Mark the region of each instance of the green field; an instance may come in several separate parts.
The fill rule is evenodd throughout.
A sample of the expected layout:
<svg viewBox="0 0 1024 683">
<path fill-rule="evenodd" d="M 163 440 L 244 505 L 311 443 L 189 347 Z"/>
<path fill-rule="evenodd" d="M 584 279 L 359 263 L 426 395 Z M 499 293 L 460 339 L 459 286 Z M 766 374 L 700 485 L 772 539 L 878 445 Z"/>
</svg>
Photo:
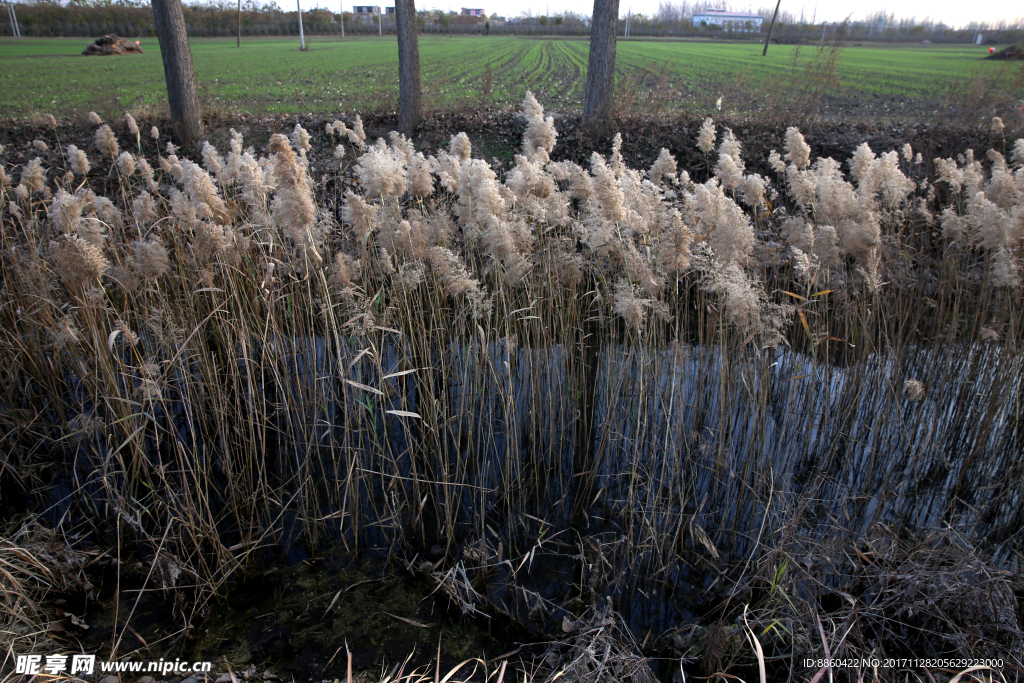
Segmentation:
<svg viewBox="0 0 1024 683">
<path fill-rule="evenodd" d="M 386 111 L 397 107 L 397 51 L 394 37 L 313 38 L 309 52 L 299 52 L 297 39 L 245 39 L 240 50 L 232 39 L 194 39 L 192 48 L 202 101 L 209 112 L 254 113 L 310 113 Z M 723 110 L 746 115 L 807 93 L 807 63 L 817 59 L 811 73 L 818 76 L 829 58 L 813 47 L 773 46 L 764 59 L 758 44 L 663 41 L 622 41 L 618 45 L 620 107 L 649 111 L 706 111 L 724 95 Z M 0 39 L 0 119 L 25 118 L 48 112 L 62 118 L 80 118 L 91 110 L 111 116 L 127 110 L 161 112 L 165 107 L 163 74 L 156 39 L 143 39 L 144 56 L 81 58 L 86 39 Z M 823 114 L 842 118 L 937 117 L 943 99 L 981 83 L 989 95 L 995 87 L 1007 102 L 1023 100 L 1022 67 L 983 60 L 984 49 L 971 46 L 848 46 L 839 51 L 834 78 L 815 84 L 825 100 Z M 552 111 L 580 110 L 588 50 L 588 41 L 506 37 L 422 37 L 420 43 L 425 98 L 429 111 L 518 103 L 529 88 Z"/>
</svg>

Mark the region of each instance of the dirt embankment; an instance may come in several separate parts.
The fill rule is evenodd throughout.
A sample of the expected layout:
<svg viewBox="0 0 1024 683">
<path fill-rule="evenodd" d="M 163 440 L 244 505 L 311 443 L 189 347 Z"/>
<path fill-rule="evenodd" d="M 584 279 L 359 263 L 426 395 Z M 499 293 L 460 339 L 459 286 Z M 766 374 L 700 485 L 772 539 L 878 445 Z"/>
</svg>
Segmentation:
<svg viewBox="0 0 1024 683">
<path fill-rule="evenodd" d="M 831 157 L 844 163 L 864 141 L 876 152 L 900 149 L 909 142 L 915 154 L 919 152 L 929 174 L 935 157 L 951 157 L 971 149 L 979 156 L 990 148 L 1011 147 L 1015 137 L 1009 127 L 1000 135 L 992 134 L 989 120 L 968 126 L 915 122 L 882 124 L 815 121 L 799 126 L 815 156 Z M 429 151 L 446 145 L 455 134 L 466 131 L 474 145 L 473 154 L 509 167 L 518 151 L 524 124 L 516 111 L 509 109 L 485 109 L 459 112 L 439 112 L 426 116 L 413 139 L 418 149 Z M 630 166 L 649 167 L 664 147 L 677 158 L 680 167 L 699 180 L 707 172 L 709 160 L 695 145 L 702 118 L 693 116 L 659 117 L 631 114 L 618 117 L 616 129 L 623 135 L 623 155 Z M 214 116 L 206 120 L 208 136 L 216 145 L 227 139 L 229 128 L 239 129 L 258 149 L 275 132 L 289 133 L 297 122 L 315 135 L 336 118 L 351 120 L 352 116 L 284 115 L 247 116 Z M 743 157 L 749 169 L 771 176 L 772 172 L 767 162 L 770 151 L 783 149 L 787 123 L 726 116 L 715 119 L 719 132 L 730 127 L 743 146 Z M 592 151 L 609 152 L 612 138 L 592 140 L 582 132 L 579 115 L 552 112 L 559 138 L 551 157 L 555 160 L 571 160 L 586 166 Z M 0 122 L 0 144 L 4 144 L 7 166 L 20 165 L 35 156 L 31 141 L 41 138 L 49 141 L 54 133 L 45 120 L 30 122 Z M 74 144 L 88 151 L 94 147 L 95 126 L 85 122 L 61 123 L 60 143 Z M 394 114 L 368 114 L 362 118 L 369 138 L 384 137 L 398 125 Z M 144 131 L 155 124 L 161 131 L 172 129 L 168 120 L 162 118 L 138 119 Z M 142 138 L 143 149 L 154 143 L 146 135 Z M 199 158 L 198 149 L 181 152 Z M 110 125 L 125 127 L 123 121 L 113 120 Z"/>
</svg>

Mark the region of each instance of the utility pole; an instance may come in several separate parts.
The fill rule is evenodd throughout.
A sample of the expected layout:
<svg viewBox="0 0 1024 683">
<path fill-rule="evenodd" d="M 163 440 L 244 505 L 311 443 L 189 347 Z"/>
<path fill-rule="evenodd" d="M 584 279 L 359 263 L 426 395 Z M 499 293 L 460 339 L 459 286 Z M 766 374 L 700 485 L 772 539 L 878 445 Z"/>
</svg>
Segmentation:
<svg viewBox="0 0 1024 683">
<path fill-rule="evenodd" d="M 341 31 L 341 36 L 344 40 L 345 36 L 344 15 L 344 7 L 342 2 L 340 9 L 341 9 L 340 13 Z"/>
<path fill-rule="evenodd" d="M 306 47 L 304 41 L 304 36 L 300 0 L 297 0 L 298 17 L 300 40 L 300 51 L 305 51 Z"/>
<path fill-rule="evenodd" d="M 241 29 L 242 24 L 241 15 L 241 0 L 238 0 L 237 21 L 237 47 L 241 48 L 240 47 Z"/>
<path fill-rule="evenodd" d="M 766 56 L 767 51 L 772 35 L 781 2 L 781 0 L 777 0 L 777 4 L 772 18 L 768 34 L 766 38 L 762 56 Z"/>
<path fill-rule="evenodd" d="M 631 15 L 631 4 L 627 12 L 627 17 L 625 26 L 625 30 L 624 37 L 629 38 L 629 26 Z"/>
<path fill-rule="evenodd" d="M 376 9 L 378 17 L 379 36 L 382 36 L 382 7 L 378 6 Z"/>
<path fill-rule="evenodd" d="M 15 9 L 12 2 L 6 3 L 8 11 L 9 19 L 11 24 L 12 32 L 12 37 L 20 37 L 20 30 L 17 22 Z"/>
</svg>

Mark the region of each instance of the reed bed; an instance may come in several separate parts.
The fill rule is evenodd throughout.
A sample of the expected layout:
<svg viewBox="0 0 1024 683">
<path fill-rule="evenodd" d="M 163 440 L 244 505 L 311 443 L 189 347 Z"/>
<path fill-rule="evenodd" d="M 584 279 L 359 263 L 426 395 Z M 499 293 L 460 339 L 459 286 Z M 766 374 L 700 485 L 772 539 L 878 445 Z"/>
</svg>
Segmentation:
<svg viewBox="0 0 1024 683">
<path fill-rule="evenodd" d="M 773 177 L 747 172 L 740 140 L 708 119 L 694 143 L 708 162 L 700 169 L 680 170 L 667 150 L 645 171 L 626 167 L 618 136 L 607 155 L 595 151 L 587 168 L 556 160 L 557 130 L 532 95 L 525 97 L 522 152 L 502 179 L 462 134 L 428 157 L 400 135 L 368 141 L 359 119 L 273 137 L 259 153 L 233 131 L 228 150 L 207 143 L 193 162 L 155 128 L 144 134 L 130 116 L 113 127 L 96 119 L 94 151 L 64 143 L 55 125 L 20 169 L 0 167 L 0 375 L 5 486 L 56 524 L 76 520 L 96 539 L 149 559 L 153 579 L 173 596 L 183 630 L 194 628 L 237 573 L 257 570 L 268 548 L 290 543 L 382 550 L 414 571 L 427 572 L 466 614 L 502 615 L 540 634 L 574 625 L 598 640 L 601 619 L 633 629 L 640 644 L 719 666 L 755 661 L 748 633 L 758 633 L 770 661 L 792 661 L 830 645 L 806 626 L 830 596 L 870 602 L 878 619 L 842 644 L 846 652 L 1021 654 L 1020 618 L 1006 616 L 1004 632 L 979 639 L 928 637 L 944 624 L 960 635 L 985 619 L 915 621 L 886 613 L 897 557 L 969 583 L 982 562 L 1002 593 L 1020 573 L 1024 434 L 1021 430 L 1021 253 L 1024 236 L 1024 141 L 1003 141 L 1001 122 L 993 120 L 994 150 L 935 161 L 934 178 L 911 147 L 877 154 L 864 144 L 850 160 L 814 159 L 800 131 L 792 127 L 768 161 Z M 646 680 L 651 672 L 625 655 L 607 674 L 588 643 L 553 648 L 552 664 L 571 680 Z M 828 624 L 868 623 L 840 599 Z M 855 547 L 861 564 L 824 572 L 815 570 Z"/>
</svg>

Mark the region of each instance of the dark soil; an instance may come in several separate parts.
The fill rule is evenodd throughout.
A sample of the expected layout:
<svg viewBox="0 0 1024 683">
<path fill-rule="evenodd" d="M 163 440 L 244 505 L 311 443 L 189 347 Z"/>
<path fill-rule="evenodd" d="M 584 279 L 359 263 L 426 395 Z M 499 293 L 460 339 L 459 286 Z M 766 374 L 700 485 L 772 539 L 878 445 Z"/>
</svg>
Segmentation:
<svg viewBox="0 0 1024 683">
<path fill-rule="evenodd" d="M 1024 61 L 1024 43 L 1019 43 L 1015 45 L 998 51 L 986 57 L 986 59 L 994 60 L 1013 61 Z"/>
<path fill-rule="evenodd" d="M 951 157 L 972 148 L 979 157 L 990 148 L 1001 149 L 1016 137 L 1011 126 L 998 138 L 990 132 L 988 120 L 980 120 L 974 125 L 962 126 L 922 122 L 854 124 L 815 120 L 800 126 L 814 156 L 830 157 L 845 163 L 861 143 L 867 142 L 876 153 L 900 149 L 907 143 L 922 155 L 926 173 L 930 176 L 935 157 Z M 523 122 L 517 111 L 506 109 L 484 109 L 455 112 L 440 112 L 425 118 L 413 139 L 417 148 L 427 153 L 447 145 L 453 135 L 466 131 L 473 144 L 473 155 L 494 163 L 499 171 L 514 165 L 514 155 L 519 153 Z M 623 136 L 622 154 L 630 167 L 649 168 L 663 147 L 668 149 L 695 180 L 704 181 L 716 155 L 707 158 L 695 146 L 702 119 L 698 117 L 659 117 L 631 114 L 617 117 L 617 128 Z M 323 130 L 335 117 L 280 115 L 211 117 L 206 120 L 209 140 L 224 150 L 232 127 L 243 134 L 246 146 L 252 145 L 262 154 L 272 132 L 290 133 L 297 122 L 313 135 L 314 157 L 331 157 L 330 141 Z M 32 140 L 41 139 L 50 146 L 50 168 L 63 166 L 55 144 L 74 144 L 96 156 L 93 125 L 77 123 L 61 124 L 56 132 L 42 120 L 33 122 L 0 122 L 0 142 L 4 147 L 3 158 L 9 173 L 39 154 L 32 146 Z M 719 133 L 730 127 L 743 146 L 743 156 L 749 170 L 775 177 L 767 162 L 771 150 L 783 151 L 787 123 L 739 117 L 715 118 Z M 552 113 L 559 138 L 552 154 L 554 160 L 570 160 L 588 167 L 591 152 L 610 153 L 612 138 L 592 139 L 581 130 L 579 115 Z M 396 114 L 367 114 L 363 119 L 368 138 L 384 137 L 398 126 Z M 134 139 L 123 121 L 113 119 L 110 123 L 125 148 L 135 151 Z M 172 130 L 167 119 L 138 120 L 143 132 L 155 125 L 162 131 Z M 152 159 L 158 151 L 148 134 L 142 134 L 142 152 Z M 183 149 L 180 153 L 199 159 L 198 147 L 194 150 Z M 159 154 L 169 139 L 161 136 Z"/>
</svg>

